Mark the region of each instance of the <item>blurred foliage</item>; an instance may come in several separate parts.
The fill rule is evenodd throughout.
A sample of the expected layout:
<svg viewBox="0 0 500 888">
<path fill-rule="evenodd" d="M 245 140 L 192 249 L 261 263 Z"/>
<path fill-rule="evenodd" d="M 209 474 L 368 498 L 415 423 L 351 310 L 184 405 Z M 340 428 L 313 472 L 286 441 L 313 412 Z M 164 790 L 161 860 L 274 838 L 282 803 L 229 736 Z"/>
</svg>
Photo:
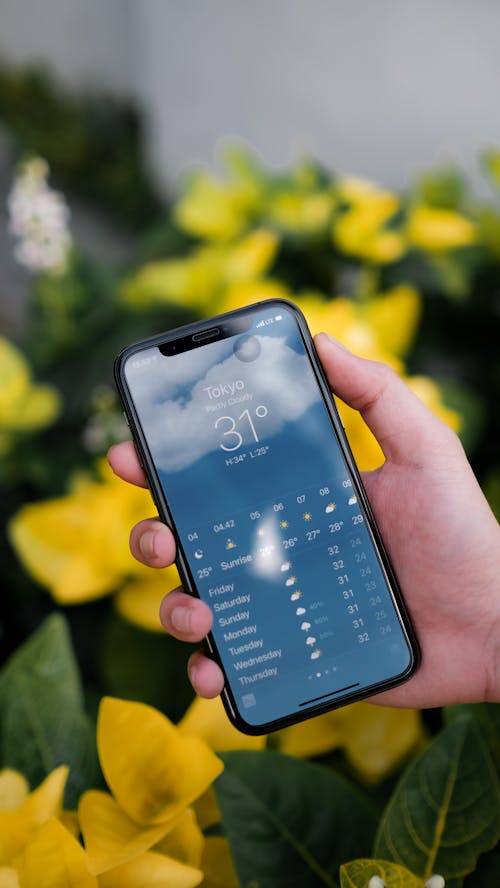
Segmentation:
<svg viewBox="0 0 500 888">
<path fill-rule="evenodd" d="M 46 159 L 65 188 L 95 202 L 122 224 L 137 227 L 147 224 L 160 213 L 161 204 L 144 169 L 141 156 L 141 120 L 135 108 L 125 101 L 101 94 L 76 97 L 58 85 L 44 70 L 35 67 L 14 69 L 0 61 L 0 124 L 9 132 L 20 154 L 38 154 Z"/>
<path fill-rule="evenodd" d="M 262 738 L 243 737 L 229 724 L 219 700 L 194 700 L 185 673 L 186 647 L 161 636 L 157 613 L 162 596 L 179 581 L 174 568 L 154 573 L 133 561 L 127 549 L 130 525 L 153 511 L 148 494 L 117 480 L 102 460 L 108 447 L 128 434 L 112 384 L 112 356 L 128 341 L 272 295 L 290 297 L 302 307 L 314 332 L 324 328 L 358 353 L 390 363 L 436 414 L 458 431 L 494 509 L 500 511 L 500 415 L 497 406 L 500 383 L 500 152 L 490 149 L 481 160 L 494 189 L 490 203 L 476 199 L 460 171 L 450 167 L 425 173 L 402 195 L 363 180 L 333 174 L 311 159 L 285 170 L 269 172 L 249 153 L 234 147 L 225 152 L 223 175 L 200 170 L 187 178 L 172 209 L 162 214 L 140 164 L 138 119 L 132 111 L 104 100 L 68 98 L 39 73 L 0 70 L 0 117 L 20 148 L 43 153 L 58 180 L 141 228 L 140 256 L 128 269 L 96 266 L 64 229 L 64 263 L 52 268 L 43 250 L 44 230 L 38 207 L 51 199 L 43 166 L 22 165 L 17 178 L 38 171 L 15 205 L 19 259 L 28 257 L 33 275 L 28 322 L 15 343 L 0 339 L 0 475 L 3 487 L 1 552 L 5 591 L 0 623 L 4 662 L 0 675 L 0 875 L 11 885 L 174 886 L 300 885 L 361 886 L 378 877 L 391 885 L 439 885 L 438 872 L 453 886 L 497 884 L 499 876 L 499 706 L 453 707 L 442 715 L 384 709 L 361 703 Z M 379 447 L 354 410 L 339 405 L 356 457 L 363 468 L 375 468 L 383 460 Z M 36 238 L 35 252 L 24 242 Z"/>
</svg>

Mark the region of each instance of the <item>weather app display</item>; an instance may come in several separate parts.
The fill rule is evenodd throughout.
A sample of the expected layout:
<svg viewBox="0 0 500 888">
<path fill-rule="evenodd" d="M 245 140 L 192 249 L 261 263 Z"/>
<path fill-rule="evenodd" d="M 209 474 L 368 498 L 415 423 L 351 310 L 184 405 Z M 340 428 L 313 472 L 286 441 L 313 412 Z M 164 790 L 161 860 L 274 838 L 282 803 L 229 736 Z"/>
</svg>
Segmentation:
<svg viewBox="0 0 500 888">
<path fill-rule="evenodd" d="M 128 358 L 124 372 L 199 594 L 212 608 L 214 638 L 240 714 L 251 725 L 261 725 L 405 673 L 410 663 L 410 652 L 346 464 L 337 446 L 331 423 L 292 312 L 274 306 L 254 313 L 250 331 L 167 358 L 154 347 Z"/>
</svg>

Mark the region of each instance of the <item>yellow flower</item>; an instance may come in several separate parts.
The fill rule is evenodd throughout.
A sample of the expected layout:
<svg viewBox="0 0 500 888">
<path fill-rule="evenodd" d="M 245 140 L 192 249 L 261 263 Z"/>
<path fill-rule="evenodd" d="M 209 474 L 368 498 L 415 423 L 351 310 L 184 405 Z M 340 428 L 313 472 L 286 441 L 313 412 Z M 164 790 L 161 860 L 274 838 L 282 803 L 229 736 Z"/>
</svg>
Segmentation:
<svg viewBox="0 0 500 888">
<path fill-rule="evenodd" d="M 241 281 L 230 284 L 221 295 L 220 301 L 217 305 L 217 310 L 221 312 L 233 310 L 257 302 L 268 299 L 280 298 L 289 299 L 291 294 L 288 288 L 278 280 L 262 279 L 263 280 Z"/>
<path fill-rule="evenodd" d="M 142 571 L 137 571 L 137 576 L 125 580 L 116 593 L 114 599 L 115 607 L 124 619 L 147 631 L 163 633 L 163 629 L 159 619 L 159 609 L 163 597 L 179 585 L 180 581 L 176 566 L 173 566 L 160 570 L 146 568 Z"/>
<path fill-rule="evenodd" d="M 331 217 L 337 201 L 332 193 L 327 191 L 305 192 L 298 190 L 284 190 L 271 195 L 266 208 L 268 221 L 287 234 L 296 235 L 315 235 L 325 230 Z"/>
<path fill-rule="evenodd" d="M 120 593 L 119 608 L 124 615 L 135 617 L 139 624 L 149 626 L 156 621 L 160 597 L 179 583 L 177 572 L 172 568 L 156 573 L 136 562 L 129 552 L 128 539 L 131 525 L 155 512 L 147 491 L 125 483 L 113 474 L 106 462 L 99 463 L 102 481 L 94 481 L 82 476 L 75 481 L 72 491 L 66 496 L 23 506 L 10 522 L 10 537 L 18 556 L 27 570 L 42 584 L 47 586 L 58 604 L 71 604 L 91 600 L 120 588 L 127 578 L 135 577 L 135 585 L 125 585 Z M 144 602 L 132 599 L 141 597 L 145 590 Z"/>
<path fill-rule="evenodd" d="M 200 737 L 215 751 L 220 752 L 236 749 L 263 749 L 266 744 L 266 738 L 262 736 L 252 736 L 243 734 L 232 726 L 226 714 L 220 696 L 209 700 L 197 696 L 177 726 L 182 732 Z"/>
<path fill-rule="evenodd" d="M 365 302 L 358 303 L 342 298 L 327 301 L 317 294 L 305 294 L 296 301 L 303 311 L 313 333 L 323 330 L 332 335 L 354 352 L 368 359 L 385 362 L 398 372 L 427 406 L 456 432 L 460 425 L 459 415 L 445 406 L 440 397 L 439 386 L 423 377 L 406 378 L 401 357 L 409 346 L 416 330 L 420 311 L 420 302 L 417 292 L 408 286 L 402 285 Z M 382 450 L 358 412 L 339 401 L 338 405 L 347 436 L 359 467 L 363 470 L 375 469 L 384 462 Z"/>
<path fill-rule="evenodd" d="M 342 748 L 349 763 L 366 782 L 374 782 L 385 778 L 408 756 L 423 739 L 423 730 L 419 711 L 389 708 L 366 703 L 357 703 L 350 706 L 317 717 L 279 732 L 277 738 L 280 751 L 294 756 L 319 756 L 338 748 Z"/>
<path fill-rule="evenodd" d="M 406 249 L 405 239 L 400 232 L 385 227 L 398 210 L 400 206 L 398 197 L 391 192 L 378 189 L 375 185 L 359 179 L 345 179 L 339 183 L 338 190 L 340 198 L 346 201 L 350 206 L 334 223 L 332 234 L 334 243 L 343 253 L 378 265 L 393 262 L 402 256 Z"/>
<path fill-rule="evenodd" d="M 22 888 L 93 888 L 98 888 L 98 879 L 88 871 L 87 856 L 79 841 L 55 818 L 48 820 L 34 833 L 22 854 L 15 862 L 15 867 L 19 875 Z"/>
<path fill-rule="evenodd" d="M 174 217 L 178 225 L 190 234 L 208 240 L 225 241 L 239 236 L 247 226 L 258 203 L 259 196 L 254 184 L 248 180 L 222 182 L 203 171 L 192 176 L 183 195 L 178 202 L 174 210 Z"/>
<path fill-rule="evenodd" d="M 369 301 L 359 303 L 341 296 L 329 301 L 318 294 L 301 294 L 296 302 L 304 313 L 312 334 L 322 331 L 328 332 L 351 350 L 364 357 L 374 360 L 384 360 L 396 368 L 402 368 L 398 356 L 411 341 L 419 318 L 420 300 L 415 290 L 406 286 L 398 286 Z"/>
<path fill-rule="evenodd" d="M 31 379 L 30 367 L 24 355 L 6 339 L 0 336 L 0 377 L 1 381 L 0 392 L 0 455 L 8 451 L 19 434 L 39 430 L 51 424 L 58 415 L 60 408 L 60 399 L 55 389 L 47 385 L 34 384 Z"/>
<path fill-rule="evenodd" d="M 184 734 L 159 712 L 144 704 L 104 698 L 100 707 L 97 732 L 98 751 L 102 769 L 112 794 L 98 791 L 88 791 L 80 801 L 79 815 L 91 872 L 99 874 L 134 861 L 162 841 L 174 828 L 178 832 L 172 847 L 182 847 L 184 856 L 199 852 L 185 850 L 200 841 L 185 813 L 197 798 L 203 794 L 223 769 L 222 763 L 201 739 Z M 202 873 L 195 871 L 200 882 Z"/>
<path fill-rule="evenodd" d="M 12 865 L 15 858 L 23 852 L 35 829 L 53 818 L 61 816 L 63 795 L 68 774 L 68 767 L 60 766 L 53 771 L 34 791 L 30 793 L 28 784 L 24 777 L 17 772 L 8 769 L 0 772 L 0 865 Z"/>
<path fill-rule="evenodd" d="M 477 238 L 476 226 L 462 215 L 452 210 L 423 205 L 416 205 L 410 210 L 407 222 L 406 231 L 408 243 L 412 246 L 425 251 L 434 252 L 439 252 L 468 246 L 476 242 Z"/>
<path fill-rule="evenodd" d="M 229 245 L 210 245 L 196 248 L 186 257 L 148 263 L 124 283 L 122 290 L 122 300 L 132 308 L 143 308 L 156 303 L 174 304 L 214 312 L 214 300 L 221 298 L 225 289 L 234 283 L 256 280 L 266 273 L 274 260 L 278 245 L 277 236 L 268 229 L 261 228 L 255 230 Z"/>
<path fill-rule="evenodd" d="M 203 876 L 202 872 L 195 868 L 187 866 L 177 860 L 153 851 L 145 853 L 122 865 L 101 874 L 98 882 L 99 888 L 153 888 L 194 888 L 201 883 Z"/>
</svg>

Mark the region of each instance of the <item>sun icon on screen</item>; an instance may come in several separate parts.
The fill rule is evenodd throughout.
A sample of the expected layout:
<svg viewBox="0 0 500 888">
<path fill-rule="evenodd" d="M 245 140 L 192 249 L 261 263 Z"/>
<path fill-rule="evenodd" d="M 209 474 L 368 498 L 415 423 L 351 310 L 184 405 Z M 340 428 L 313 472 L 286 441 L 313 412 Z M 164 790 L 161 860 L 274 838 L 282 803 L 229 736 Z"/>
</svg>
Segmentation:
<svg viewBox="0 0 500 888">
<path fill-rule="evenodd" d="M 303 515 L 303 519 L 306 521 L 310 521 L 312 518 L 312 516 L 310 512 L 306 511 Z"/>
<path fill-rule="evenodd" d="M 284 520 L 283 519 L 280 523 L 280 527 L 284 529 L 286 529 L 288 526 L 288 521 Z"/>
</svg>

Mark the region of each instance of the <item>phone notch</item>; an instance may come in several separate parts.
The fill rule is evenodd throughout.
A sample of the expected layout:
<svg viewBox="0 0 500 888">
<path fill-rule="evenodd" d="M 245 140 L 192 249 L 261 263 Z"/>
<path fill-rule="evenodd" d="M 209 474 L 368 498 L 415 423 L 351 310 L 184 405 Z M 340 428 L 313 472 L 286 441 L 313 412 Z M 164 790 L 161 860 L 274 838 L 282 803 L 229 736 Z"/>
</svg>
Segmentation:
<svg viewBox="0 0 500 888">
<path fill-rule="evenodd" d="M 186 335 L 172 339 L 160 344 L 158 347 L 161 354 L 168 357 L 174 356 L 194 349 L 209 343 L 218 341 L 247 332 L 253 324 L 251 315 L 242 315 L 227 319 L 222 323 L 205 328 L 201 330 L 197 330 Z"/>
</svg>

